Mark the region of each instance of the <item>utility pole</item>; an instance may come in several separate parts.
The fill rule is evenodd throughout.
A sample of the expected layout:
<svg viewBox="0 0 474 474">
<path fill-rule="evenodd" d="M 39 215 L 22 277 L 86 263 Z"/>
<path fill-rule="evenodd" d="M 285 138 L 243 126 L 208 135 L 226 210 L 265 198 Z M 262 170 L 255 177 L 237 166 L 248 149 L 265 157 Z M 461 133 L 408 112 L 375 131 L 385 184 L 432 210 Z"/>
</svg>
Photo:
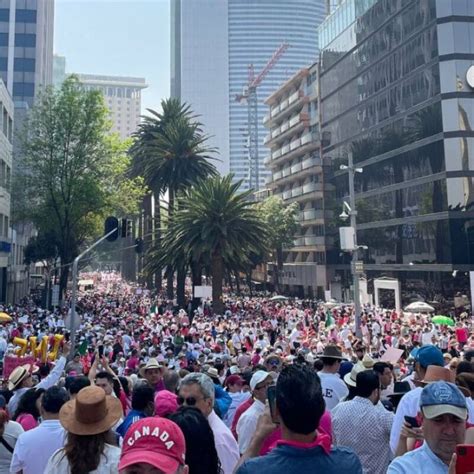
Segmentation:
<svg viewBox="0 0 474 474">
<path fill-rule="evenodd" d="M 361 329 L 361 310 L 359 284 L 359 275 L 356 268 L 356 264 L 358 260 L 357 225 L 357 215 L 355 195 L 354 185 L 355 173 L 358 171 L 354 168 L 353 159 L 353 155 L 352 151 L 349 151 L 348 158 L 349 191 L 349 197 L 351 210 L 350 215 L 350 224 L 354 231 L 354 250 L 352 251 L 351 274 L 352 272 L 354 299 L 355 322 L 356 328 L 356 336 L 360 338 L 362 336 Z"/>
<path fill-rule="evenodd" d="M 72 272 L 72 291 L 71 295 L 70 316 L 70 332 L 71 352 L 73 358 L 75 350 L 76 318 L 76 311 L 77 291 L 78 265 L 80 260 L 88 253 L 98 245 L 118 231 L 118 226 L 103 236 L 74 259 L 73 263 Z"/>
</svg>

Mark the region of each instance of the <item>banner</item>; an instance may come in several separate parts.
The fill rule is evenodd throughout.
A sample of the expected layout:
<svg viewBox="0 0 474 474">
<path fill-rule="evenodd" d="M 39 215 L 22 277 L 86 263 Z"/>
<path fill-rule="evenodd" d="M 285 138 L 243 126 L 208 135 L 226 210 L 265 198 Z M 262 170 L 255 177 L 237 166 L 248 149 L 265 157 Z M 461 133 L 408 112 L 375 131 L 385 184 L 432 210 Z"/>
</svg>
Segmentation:
<svg viewBox="0 0 474 474">
<path fill-rule="evenodd" d="M 16 356 L 5 356 L 3 364 L 3 379 L 7 379 L 11 373 L 16 367 L 27 364 L 34 364 L 36 360 L 35 357 L 31 356 L 18 357 Z"/>
</svg>

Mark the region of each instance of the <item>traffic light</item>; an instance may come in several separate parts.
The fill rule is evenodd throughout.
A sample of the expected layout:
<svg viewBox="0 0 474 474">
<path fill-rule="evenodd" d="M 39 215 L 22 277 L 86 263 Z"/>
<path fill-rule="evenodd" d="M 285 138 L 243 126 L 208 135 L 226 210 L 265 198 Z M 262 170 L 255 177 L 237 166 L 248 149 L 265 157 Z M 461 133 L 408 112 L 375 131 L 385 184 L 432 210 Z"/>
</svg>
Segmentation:
<svg viewBox="0 0 474 474">
<path fill-rule="evenodd" d="M 135 250 L 137 254 L 139 254 L 143 253 L 143 240 L 144 239 L 139 238 L 135 239 Z"/>
<path fill-rule="evenodd" d="M 118 231 L 119 223 L 117 218 L 113 216 L 110 216 L 106 218 L 104 225 L 104 235 L 106 235 L 112 231 L 115 230 L 112 234 L 107 237 L 106 240 L 110 242 L 117 240 L 118 236 Z"/>
</svg>

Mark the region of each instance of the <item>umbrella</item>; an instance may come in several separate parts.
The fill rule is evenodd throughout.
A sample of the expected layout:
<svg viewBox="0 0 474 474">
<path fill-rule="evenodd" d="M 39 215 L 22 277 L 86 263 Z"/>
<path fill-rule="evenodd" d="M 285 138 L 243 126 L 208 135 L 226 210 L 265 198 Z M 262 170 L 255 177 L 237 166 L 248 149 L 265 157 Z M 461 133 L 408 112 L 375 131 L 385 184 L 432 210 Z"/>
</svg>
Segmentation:
<svg viewBox="0 0 474 474">
<path fill-rule="evenodd" d="M 277 295 L 270 298 L 270 301 L 283 301 L 288 299 L 288 298 L 282 295 Z"/>
<path fill-rule="evenodd" d="M 12 317 L 8 315 L 8 314 L 4 312 L 0 312 L 0 322 L 8 322 L 12 321 Z"/>
<path fill-rule="evenodd" d="M 450 317 L 442 315 L 437 315 L 432 318 L 432 322 L 436 324 L 451 326 L 454 326 L 455 324 L 454 322 Z"/>
<path fill-rule="evenodd" d="M 418 301 L 419 302 L 414 302 L 405 307 L 405 311 L 412 312 L 422 312 L 426 313 L 433 312 L 435 309 L 431 306 L 424 302 Z"/>
</svg>

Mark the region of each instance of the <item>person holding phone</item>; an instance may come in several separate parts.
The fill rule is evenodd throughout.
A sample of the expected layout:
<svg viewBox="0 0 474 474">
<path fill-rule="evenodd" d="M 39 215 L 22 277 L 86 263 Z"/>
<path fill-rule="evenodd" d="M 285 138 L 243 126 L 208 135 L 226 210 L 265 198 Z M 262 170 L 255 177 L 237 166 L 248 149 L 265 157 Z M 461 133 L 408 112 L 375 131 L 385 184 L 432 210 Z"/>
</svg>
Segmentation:
<svg viewBox="0 0 474 474">
<path fill-rule="evenodd" d="M 456 446 L 465 442 L 466 422 L 468 415 L 466 399 L 457 386 L 449 382 L 439 381 L 427 385 L 422 391 L 420 397 L 420 414 L 422 421 L 424 441 L 422 446 L 395 459 L 388 468 L 387 474 L 456 474 Z"/>
</svg>

